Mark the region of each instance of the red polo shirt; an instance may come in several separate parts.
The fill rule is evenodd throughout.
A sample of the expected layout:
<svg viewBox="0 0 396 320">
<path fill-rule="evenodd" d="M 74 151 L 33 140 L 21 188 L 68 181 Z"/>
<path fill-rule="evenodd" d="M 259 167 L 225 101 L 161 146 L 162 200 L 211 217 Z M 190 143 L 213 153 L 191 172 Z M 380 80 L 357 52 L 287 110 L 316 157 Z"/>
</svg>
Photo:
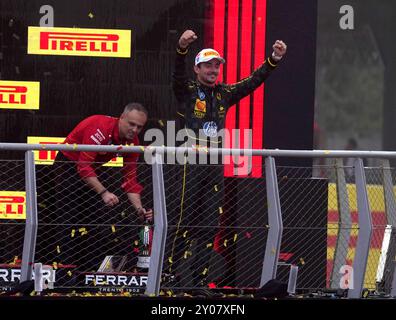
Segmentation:
<svg viewBox="0 0 396 320">
<path fill-rule="evenodd" d="M 132 140 L 120 139 L 118 125 L 120 119 L 103 115 L 95 115 L 87 118 L 80 122 L 66 138 L 63 143 L 73 144 L 104 145 L 123 145 L 127 144 L 139 145 L 139 140 L 137 136 Z M 95 169 L 118 155 L 117 153 L 107 152 L 71 152 L 61 151 L 69 159 L 76 162 L 79 175 L 83 178 L 96 176 Z M 135 153 L 122 153 L 124 160 L 123 172 L 124 174 L 124 180 L 122 187 L 127 193 L 141 193 L 143 187 L 138 183 L 136 178 L 137 162 L 139 154 Z"/>
</svg>

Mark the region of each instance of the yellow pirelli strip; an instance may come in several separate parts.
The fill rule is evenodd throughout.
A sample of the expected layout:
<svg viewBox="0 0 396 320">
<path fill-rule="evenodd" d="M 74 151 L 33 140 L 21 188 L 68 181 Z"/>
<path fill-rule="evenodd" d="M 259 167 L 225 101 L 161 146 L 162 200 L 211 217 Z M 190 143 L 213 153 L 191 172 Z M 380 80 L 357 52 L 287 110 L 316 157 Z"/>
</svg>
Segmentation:
<svg viewBox="0 0 396 320">
<path fill-rule="evenodd" d="M 0 219 L 26 219 L 26 193 L 19 191 L 0 191 Z"/>
<path fill-rule="evenodd" d="M 27 136 L 27 144 L 42 144 L 43 148 L 40 150 L 34 150 L 35 164 L 42 165 L 52 165 L 57 155 L 58 151 L 50 150 L 45 149 L 44 145 L 49 144 L 57 144 L 61 143 L 66 139 L 63 137 L 47 137 L 31 136 Z M 123 166 L 123 157 L 117 157 L 102 165 L 104 166 L 119 167 Z"/>
<path fill-rule="evenodd" d="M 131 30 L 105 29 L 69 28 L 49 28 L 28 26 L 28 54 L 49 55 L 80 56 L 103 57 L 122 57 L 127 58 L 131 57 Z"/>
<path fill-rule="evenodd" d="M 22 81 L 7 81 L 3 80 L 5 81 L 0 81 L 0 109 L 9 109 L 32 110 L 39 110 L 40 94 L 40 82 Z"/>
</svg>

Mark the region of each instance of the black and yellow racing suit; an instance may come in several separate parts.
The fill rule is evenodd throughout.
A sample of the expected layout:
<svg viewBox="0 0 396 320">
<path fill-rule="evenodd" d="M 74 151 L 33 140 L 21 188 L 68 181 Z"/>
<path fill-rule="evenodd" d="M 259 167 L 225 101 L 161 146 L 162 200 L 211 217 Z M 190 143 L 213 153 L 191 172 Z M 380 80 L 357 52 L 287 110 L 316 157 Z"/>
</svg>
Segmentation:
<svg viewBox="0 0 396 320">
<path fill-rule="evenodd" d="M 180 286 L 198 285 L 202 279 L 211 280 L 217 279 L 219 275 L 211 276 L 209 268 L 213 251 L 214 239 L 219 221 L 219 215 L 223 213 L 222 203 L 224 198 L 223 165 L 219 164 L 207 164 L 210 159 L 208 156 L 206 164 L 190 164 L 186 157 L 182 173 L 177 174 L 179 183 L 174 182 L 173 184 L 181 187 L 177 192 L 180 197 L 180 204 L 174 212 L 170 212 L 169 219 L 169 231 L 167 251 L 169 271 L 182 274 Z M 206 86 L 196 80 L 187 79 L 185 57 L 188 50 L 184 51 L 178 48 L 176 52 L 175 68 L 173 75 L 173 90 L 178 102 L 177 121 L 180 129 L 185 130 L 184 136 L 189 136 L 186 146 L 221 147 L 222 141 L 220 131 L 224 128 L 226 112 L 233 105 L 260 86 L 276 67 L 276 62 L 270 57 L 248 77 L 234 84 L 217 84 L 213 87 Z"/>
</svg>

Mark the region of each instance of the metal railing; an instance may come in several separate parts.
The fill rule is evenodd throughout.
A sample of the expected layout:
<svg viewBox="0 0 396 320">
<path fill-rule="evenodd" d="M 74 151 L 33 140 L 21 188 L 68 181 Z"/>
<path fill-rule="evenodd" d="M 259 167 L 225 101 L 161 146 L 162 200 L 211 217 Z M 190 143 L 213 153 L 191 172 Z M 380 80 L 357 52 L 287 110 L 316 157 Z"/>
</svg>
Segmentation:
<svg viewBox="0 0 396 320">
<path fill-rule="evenodd" d="M 313 291 L 347 289 L 349 298 L 360 298 L 365 288 L 396 297 L 396 276 L 394 256 L 396 249 L 395 224 L 395 170 L 390 167 L 389 160 L 396 157 L 396 152 L 353 151 L 261 150 L 217 149 L 201 151 L 207 153 L 265 157 L 265 178 L 250 178 L 224 179 L 222 165 L 163 164 L 163 156 L 168 153 L 185 154 L 202 152 L 196 149 L 165 147 L 13 144 L 0 143 L 0 150 L 25 151 L 25 161 L 1 160 L 0 214 L 2 218 L 0 226 L 1 245 L 0 262 L 2 266 L 0 287 L 6 287 L 6 282 L 25 281 L 32 278 L 34 263 L 40 262 L 56 270 L 55 288 L 71 289 L 114 288 L 125 289 L 138 286 L 146 295 L 159 295 L 161 290 L 192 289 L 210 284 L 218 288 L 258 288 L 274 278 L 288 281 L 290 267 L 298 267 L 297 290 Z M 36 166 L 33 150 L 56 150 L 126 153 L 132 152 L 150 155 L 151 162 L 139 163 L 137 178 L 144 187 L 143 202 L 154 209 L 154 229 L 149 270 L 144 275 L 136 269 L 136 257 L 139 253 L 139 232 L 143 225 L 131 208 L 126 197 L 119 193 L 120 205 L 106 208 L 94 193 L 83 185 L 78 185 L 70 163 L 65 162 L 62 176 L 56 176 L 50 166 Z M 333 163 L 319 168 L 276 166 L 278 157 L 333 158 Z M 119 168 L 101 166 L 98 176 L 110 190 L 121 190 L 122 178 Z M 127 257 L 122 268 L 108 272 L 97 269 L 105 256 Z M 380 158 L 382 165 L 377 168 L 364 168 L 363 158 Z M 346 168 L 343 164 L 342 158 L 355 158 L 354 168 Z M 63 192 L 57 192 L 54 182 L 60 178 Z M 26 208 L 22 209 L 20 199 L 25 192 Z M 27 219 L 19 219 L 25 211 Z M 313 172 L 320 172 L 320 176 L 313 176 Z M 18 267 L 21 275 L 17 278 Z"/>
</svg>

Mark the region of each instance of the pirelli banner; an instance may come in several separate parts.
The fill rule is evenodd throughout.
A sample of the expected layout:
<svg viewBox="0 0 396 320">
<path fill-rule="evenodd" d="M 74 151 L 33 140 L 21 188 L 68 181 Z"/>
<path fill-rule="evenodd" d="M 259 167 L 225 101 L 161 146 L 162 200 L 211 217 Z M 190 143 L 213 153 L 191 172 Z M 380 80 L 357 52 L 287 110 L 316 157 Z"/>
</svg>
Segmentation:
<svg viewBox="0 0 396 320">
<path fill-rule="evenodd" d="M 85 56 L 108 57 L 122 57 L 127 58 L 131 57 L 131 30 L 95 29 L 67 28 L 50 28 L 36 27 L 28 26 L 28 54 L 53 55 Z"/>
<path fill-rule="evenodd" d="M 23 191 L 0 191 L 0 219 L 26 219 L 26 193 Z"/>
<path fill-rule="evenodd" d="M 40 92 L 40 82 L 20 81 L 0 81 L 0 109 L 10 109 L 33 110 L 39 110 Z"/>
<path fill-rule="evenodd" d="M 35 165 L 51 165 L 53 164 L 58 151 L 51 150 L 47 150 L 43 149 L 44 150 L 34 150 Z M 58 137 L 48 137 L 30 136 L 26 138 L 28 144 L 59 144 L 63 142 L 66 138 Z M 115 157 L 105 164 L 103 166 L 122 167 L 123 165 L 123 157 Z"/>
</svg>

